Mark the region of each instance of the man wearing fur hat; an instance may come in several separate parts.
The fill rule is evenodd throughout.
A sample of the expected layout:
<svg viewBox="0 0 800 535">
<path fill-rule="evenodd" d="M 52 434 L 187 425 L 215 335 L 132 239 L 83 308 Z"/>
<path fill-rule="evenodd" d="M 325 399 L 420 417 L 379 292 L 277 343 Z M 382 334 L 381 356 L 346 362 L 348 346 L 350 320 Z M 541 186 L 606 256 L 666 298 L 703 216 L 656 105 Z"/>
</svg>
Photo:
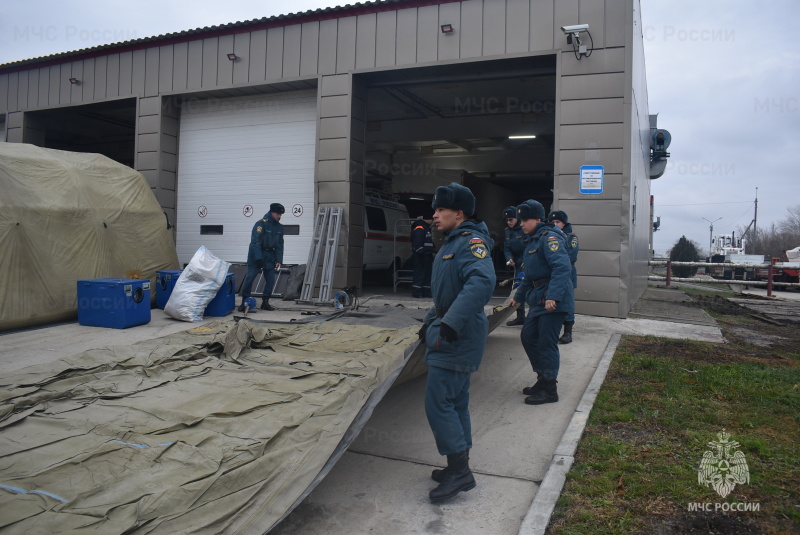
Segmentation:
<svg viewBox="0 0 800 535">
<path fill-rule="evenodd" d="M 425 363 L 428 367 L 425 398 L 426 414 L 440 454 L 447 456 L 447 468 L 433 470 L 432 477 L 439 485 L 428 494 L 432 502 L 441 502 L 476 487 L 476 483 L 468 463 L 472 441 L 469 408 L 469 391 L 471 374 L 479 368 L 488 334 L 488 320 L 483 308 L 491 298 L 496 282 L 495 273 L 490 254 L 493 244 L 487 227 L 483 222 L 473 219 L 475 210 L 475 198 L 469 189 L 456 183 L 436 188 L 432 206 L 435 210 L 433 218 L 435 226 L 445 234 L 444 243 L 434 259 L 432 283 L 434 306 L 427 312 L 419 336 L 427 345 Z"/>
<path fill-rule="evenodd" d="M 503 211 L 503 216 L 507 226 L 504 230 L 504 255 L 507 265 L 514 268 L 515 280 L 522 271 L 523 256 L 525 244 L 527 238 L 519 225 L 516 206 L 508 206 Z M 516 318 L 506 323 L 509 326 L 524 325 L 525 313 L 524 303 L 521 303 L 516 312 Z"/>
<path fill-rule="evenodd" d="M 557 379 L 560 363 L 560 354 L 558 346 L 558 337 L 565 317 L 574 311 L 574 290 L 571 279 L 570 263 L 567 251 L 566 234 L 546 222 L 544 207 L 537 201 L 529 200 L 516 208 L 522 229 L 530 238 L 526 245 L 524 260 L 524 278 L 511 301 L 512 306 L 526 299 L 530 308 L 521 333 L 521 340 L 533 370 L 537 375 L 537 382 L 532 386 L 523 388 L 526 404 L 535 405 L 558 402 Z"/>
<path fill-rule="evenodd" d="M 548 217 L 548 220 L 564 232 L 568 237 L 567 248 L 571 264 L 571 278 L 574 290 L 577 288 L 577 272 L 575 264 L 577 260 L 579 251 L 579 243 L 578 238 L 574 233 L 571 225 L 568 220 L 568 215 L 563 211 L 557 210 L 551 212 Z M 575 321 L 574 313 L 569 313 L 566 317 L 563 326 L 564 330 L 563 334 L 559 340 L 560 344 L 567 344 L 572 342 L 572 332 Z"/>
<path fill-rule="evenodd" d="M 241 312 L 245 312 L 244 301 L 250 297 L 253 283 L 260 272 L 264 273 L 265 284 L 263 289 L 261 310 L 276 310 L 269 303 L 275 280 L 276 272 L 283 262 L 284 240 L 284 230 L 280 220 L 285 211 L 284 206 L 278 203 L 272 203 L 268 213 L 261 219 L 257 221 L 252 229 L 247 261 L 248 271 L 242 287 L 242 305 L 237 309 Z"/>
</svg>

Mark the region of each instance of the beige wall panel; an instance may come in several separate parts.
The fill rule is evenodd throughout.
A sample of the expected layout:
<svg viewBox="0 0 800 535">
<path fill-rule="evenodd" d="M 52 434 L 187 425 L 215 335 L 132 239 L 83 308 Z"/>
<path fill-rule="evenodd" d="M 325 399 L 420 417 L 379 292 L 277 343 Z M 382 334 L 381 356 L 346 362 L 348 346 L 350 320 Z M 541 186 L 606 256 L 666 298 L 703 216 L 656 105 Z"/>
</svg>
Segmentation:
<svg viewBox="0 0 800 535">
<path fill-rule="evenodd" d="M 601 48 L 605 47 L 605 18 L 606 0 L 581 0 L 580 5 L 579 16 L 580 24 L 588 24 L 594 44 L 594 48 Z"/>
<path fill-rule="evenodd" d="M 201 89 L 203 82 L 203 46 L 204 44 L 202 40 L 188 42 L 188 56 L 187 89 Z"/>
<path fill-rule="evenodd" d="M 554 24 L 554 0 L 531 0 L 530 19 L 530 36 L 529 51 L 553 50 L 554 46 L 554 32 L 559 29 Z"/>
<path fill-rule="evenodd" d="M 460 58 L 480 57 L 482 53 L 483 29 L 483 0 L 468 0 L 460 3 L 461 7 L 461 27 L 456 29 L 456 35 L 459 39 L 460 43 Z"/>
<path fill-rule="evenodd" d="M 611 251 L 586 251 L 581 248 L 576 266 L 579 275 L 605 277 L 619 277 L 620 271 L 620 253 Z"/>
<path fill-rule="evenodd" d="M 29 82 L 30 78 L 29 71 L 23 71 L 19 73 L 18 84 L 18 98 L 17 109 L 22 110 L 26 110 L 29 105 Z"/>
<path fill-rule="evenodd" d="M 561 91 L 560 98 L 564 100 L 602 98 L 624 97 L 625 73 L 610 73 L 606 74 L 567 76 L 561 78 Z"/>
<path fill-rule="evenodd" d="M 232 62 L 233 74 L 233 84 L 246 84 L 249 80 L 250 58 L 250 33 L 241 33 L 233 36 L 233 52 L 240 58 Z"/>
<path fill-rule="evenodd" d="M 438 41 L 441 31 L 438 24 L 438 5 L 418 7 L 417 20 L 417 63 L 424 63 L 437 61 L 438 53 Z"/>
<path fill-rule="evenodd" d="M 123 52 L 119 54 L 119 96 L 130 96 L 132 93 L 133 58 L 132 52 Z"/>
<path fill-rule="evenodd" d="M 138 126 L 137 131 L 140 135 L 147 133 L 155 133 L 159 132 L 159 128 L 161 121 L 160 115 L 149 115 L 147 116 L 143 116 L 138 118 Z"/>
<path fill-rule="evenodd" d="M 39 85 L 38 81 L 39 75 L 39 69 L 28 71 L 28 90 L 27 107 L 31 109 L 39 107 L 38 101 L 39 93 Z M 93 87 L 92 92 L 93 94 Z"/>
<path fill-rule="evenodd" d="M 160 175 L 160 184 L 162 189 L 170 190 L 175 192 L 176 180 L 176 173 L 173 171 L 169 171 L 161 170 Z"/>
<path fill-rule="evenodd" d="M 177 136 L 179 128 L 179 122 L 177 118 L 172 117 L 162 116 L 162 134 L 173 136 Z"/>
<path fill-rule="evenodd" d="M 348 140 L 345 138 L 336 138 L 334 139 L 322 139 L 319 141 L 318 156 L 318 160 L 331 160 L 346 159 L 349 157 L 348 148 Z"/>
<path fill-rule="evenodd" d="M 161 150 L 166 153 L 177 154 L 177 137 L 170 135 L 163 135 L 162 133 L 161 138 Z M 176 170 L 176 168 L 173 168 L 172 171 Z"/>
<path fill-rule="evenodd" d="M 623 149 L 589 149 L 587 150 L 560 150 L 558 153 L 558 172 L 562 175 L 578 175 L 581 166 L 586 165 L 603 165 L 606 174 L 621 174 L 623 171 Z"/>
<path fill-rule="evenodd" d="M 506 0 L 506 43 L 505 45 L 506 53 L 518 53 L 528 51 L 529 47 L 530 29 L 530 0 Z"/>
<path fill-rule="evenodd" d="M 619 298 L 620 284 L 620 280 L 617 276 L 608 277 L 585 275 L 580 277 L 578 284 L 580 285 L 575 291 L 575 296 L 576 300 L 585 301 L 608 302 L 618 302 Z"/>
<path fill-rule="evenodd" d="M 175 59 L 175 47 L 172 45 L 167 45 L 158 48 L 158 93 L 164 93 L 168 91 L 172 91 L 173 76 L 175 71 L 174 63 Z"/>
<path fill-rule="evenodd" d="M 60 104 L 60 79 L 61 65 L 53 65 L 49 67 L 49 85 L 48 106 L 54 106 Z M 9 86 L 11 75 L 8 75 Z M 8 90 L 7 88 L 6 101 L 8 97 Z"/>
<path fill-rule="evenodd" d="M 144 88 L 144 96 L 151 96 L 158 95 L 159 91 L 160 55 L 160 47 L 153 47 L 145 50 L 145 65 Z"/>
<path fill-rule="evenodd" d="M 576 301 L 576 313 L 586 315 L 615 318 L 619 317 L 618 306 L 616 303 L 586 302 L 588 301 Z"/>
<path fill-rule="evenodd" d="M 72 75 L 82 82 L 78 84 L 70 84 L 71 93 L 70 100 L 73 103 L 80 103 L 86 100 L 91 100 L 91 94 L 84 98 L 84 92 L 91 93 L 91 91 L 86 89 L 86 87 L 83 82 L 87 79 L 87 75 L 91 77 L 84 69 L 84 61 L 77 61 L 72 63 Z M 93 80 L 91 80 L 92 85 L 93 87 Z M 92 62 L 92 69 L 93 67 L 93 60 Z"/>
<path fill-rule="evenodd" d="M 625 48 L 613 48 L 593 50 L 590 60 L 582 59 L 576 60 L 572 51 L 562 52 L 562 76 L 567 76 L 581 74 L 592 74 L 618 72 L 623 72 L 625 69 Z"/>
<path fill-rule="evenodd" d="M 158 188 L 160 180 L 160 175 L 158 170 L 154 169 L 144 169 L 139 171 L 146 179 L 151 189 L 155 189 Z M 174 222 L 174 219 L 171 219 L 171 222 Z"/>
<path fill-rule="evenodd" d="M 38 107 L 47 107 L 49 103 L 50 75 L 50 68 L 39 68 L 38 87 L 38 96 L 37 103 Z M 4 112 L 7 105 L 7 75 L 0 76 L 0 112 Z M 97 83 L 103 84 L 103 92 L 105 89 L 106 80 L 96 78 Z"/>
<path fill-rule="evenodd" d="M 159 152 L 137 152 L 137 160 L 136 169 L 140 172 L 144 170 L 158 170 Z"/>
<path fill-rule="evenodd" d="M 161 164 L 161 170 L 172 171 L 177 170 L 177 155 L 172 153 L 162 152 L 160 164 Z"/>
<path fill-rule="evenodd" d="M 600 251 L 614 251 L 619 252 L 621 243 L 621 228 L 617 225 L 606 225 L 608 226 L 590 224 L 584 225 L 573 225 L 574 233 L 579 237 L 580 249 L 579 258 L 585 250 Z M 568 215 L 572 220 L 572 214 Z"/>
<path fill-rule="evenodd" d="M 6 113 L 8 110 L 8 92 L 9 74 L 0 74 L 0 113 Z M 45 74 L 49 78 L 49 70 L 47 70 Z M 4 140 L 0 138 L 0 142 Z M 0 130 L 0 136 L 2 133 Z"/>
<path fill-rule="evenodd" d="M 416 62 L 417 53 L 416 49 L 417 43 L 417 8 L 411 9 L 403 9 L 397 11 L 397 30 L 396 65 L 404 65 Z"/>
<path fill-rule="evenodd" d="M 350 106 L 350 98 L 346 95 L 339 96 L 323 97 L 320 100 L 320 117 L 331 117 L 344 116 L 349 114 Z"/>
<path fill-rule="evenodd" d="M 345 17 L 338 19 L 337 47 L 336 73 L 342 73 L 349 72 L 355 68 L 356 39 L 357 23 L 357 17 Z"/>
<path fill-rule="evenodd" d="M 176 203 L 175 198 L 176 196 L 174 191 L 167 190 L 163 189 L 158 189 L 154 192 L 159 204 L 163 207 L 175 207 Z"/>
<path fill-rule="evenodd" d="M 10 73 L 8 76 L 8 83 L 6 96 L 7 102 L 7 110 L 18 110 L 18 97 L 19 73 Z"/>
<path fill-rule="evenodd" d="M 267 30 L 261 30 L 250 33 L 249 54 L 249 64 L 248 81 L 251 83 L 266 80 L 266 62 L 267 40 Z"/>
<path fill-rule="evenodd" d="M 134 50 L 132 57 L 132 79 L 131 94 L 138 96 L 143 96 L 145 93 L 145 87 L 147 71 L 147 66 L 146 62 L 147 52 L 146 48 L 141 50 Z"/>
<path fill-rule="evenodd" d="M 612 226 L 620 224 L 621 205 L 621 201 L 617 200 L 591 199 L 579 199 L 577 200 L 563 200 L 559 202 L 559 209 L 565 211 L 569 216 L 570 222 L 577 225 L 607 225 Z"/>
<path fill-rule="evenodd" d="M 318 204 L 329 204 L 336 203 L 349 204 L 351 199 L 360 199 L 363 195 L 363 185 L 350 182 L 318 182 Z"/>
<path fill-rule="evenodd" d="M 334 74 L 336 71 L 337 57 L 337 37 L 338 29 L 337 20 L 326 20 L 320 22 L 319 62 L 319 74 Z"/>
<path fill-rule="evenodd" d="M 604 124 L 565 125 L 560 128 L 560 147 L 562 150 L 567 149 L 607 149 L 622 148 L 625 140 L 622 123 Z"/>
<path fill-rule="evenodd" d="M 213 88 L 217 86 L 218 80 L 218 57 L 219 41 L 217 37 L 202 39 L 202 62 L 201 87 L 206 88 Z"/>
<path fill-rule="evenodd" d="M 350 83 L 350 75 L 342 74 L 343 75 L 323 76 L 320 87 L 319 95 L 323 97 L 338 95 L 346 95 L 349 93 Z"/>
<path fill-rule="evenodd" d="M 452 3 L 438 5 L 438 20 L 435 32 L 437 36 L 438 61 L 458 59 L 460 56 L 460 33 L 462 32 L 460 16 L 461 14 L 461 3 Z M 444 24 L 453 24 L 455 31 L 449 34 L 441 33 L 440 26 Z"/>
<path fill-rule="evenodd" d="M 95 58 L 94 81 L 93 95 L 95 100 L 103 100 L 106 98 L 107 76 L 107 56 L 100 56 Z"/>
<path fill-rule="evenodd" d="M 23 127 L 23 120 L 24 114 L 20 112 L 14 112 L 7 115 L 7 127 L 11 129 L 12 128 L 16 129 Z"/>
<path fill-rule="evenodd" d="M 302 27 L 298 24 L 286 26 L 284 30 L 283 63 L 283 77 L 288 78 L 299 76 L 300 70 L 301 43 L 302 39 Z"/>
<path fill-rule="evenodd" d="M 506 22 L 506 11 L 505 0 L 484 0 L 483 11 L 483 38 L 482 55 L 487 56 L 503 54 L 505 52 L 506 30 L 505 26 Z"/>
<path fill-rule="evenodd" d="M 319 31 L 320 23 L 317 21 L 302 24 L 301 34 L 300 57 L 300 75 L 305 75 L 316 74 L 318 70 L 319 44 Z"/>
<path fill-rule="evenodd" d="M 396 41 L 397 37 L 397 11 L 385 11 L 377 14 L 376 27 L 376 56 L 375 63 L 377 67 L 395 66 Z"/>
<path fill-rule="evenodd" d="M 332 160 L 318 161 L 317 168 L 317 181 L 331 181 L 340 182 L 345 180 L 348 178 L 348 174 L 349 165 L 347 160 L 341 159 L 343 160 Z"/>
<path fill-rule="evenodd" d="M 350 126 L 350 121 L 348 117 L 344 116 L 340 117 L 320 118 L 319 125 L 319 139 L 327 139 L 338 138 L 347 136 Z"/>
<path fill-rule="evenodd" d="M 188 52 L 189 48 L 189 43 L 180 43 L 173 45 L 173 69 L 171 74 L 172 76 L 172 90 L 177 91 L 185 90 L 187 86 Z"/>
<path fill-rule="evenodd" d="M 60 104 L 66 104 L 71 103 L 71 95 L 72 85 L 68 79 L 72 74 L 71 63 L 67 63 L 62 66 L 61 73 L 59 80 L 59 100 Z M 18 84 L 18 81 L 12 86 L 16 88 Z M 14 98 L 16 98 L 15 94 Z"/>
<path fill-rule="evenodd" d="M 572 50 L 572 45 L 567 45 L 565 35 L 560 31 L 561 26 L 581 24 L 580 17 L 580 0 L 554 0 L 554 18 L 553 27 L 557 33 L 555 35 L 555 47 L 567 50 Z"/>
<path fill-rule="evenodd" d="M 222 86 L 230 86 L 233 82 L 233 62 L 227 58 L 227 54 L 234 51 L 234 40 L 233 35 L 223 35 L 218 38 L 216 62 L 217 62 L 217 87 Z"/>
<path fill-rule="evenodd" d="M 376 42 L 377 20 L 376 13 L 360 15 L 357 17 L 356 50 L 355 68 L 360 69 L 371 68 L 375 66 L 376 50 Z"/>
<path fill-rule="evenodd" d="M 605 42 L 605 47 L 626 46 L 626 37 L 628 26 L 628 22 L 631 18 L 629 2 L 625 0 L 607 0 L 605 8 Z"/>
<path fill-rule="evenodd" d="M 150 152 L 159 150 L 160 146 L 159 143 L 161 136 L 157 133 L 149 133 L 147 134 L 139 134 L 137 141 L 137 150 L 140 152 Z"/>
<path fill-rule="evenodd" d="M 572 175 L 559 175 L 556 180 L 559 199 L 564 200 L 584 199 L 589 198 L 612 199 L 622 199 L 622 189 L 623 175 L 605 173 L 604 178 L 604 189 L 602 194 L 581 194 L 578 174 Z"/>
<path fill-rule="evenodd" d="M 161 113 L 161 97 L 158 96 L 154 97 L 139 98 L 139 116 L 157 115 L 157 114 Z"/>
<path fill-rule="evenodd" d="M 113 98 L 119 96 L 120 78 L 120 54 L 110 54 L 107 59 L 107 75 L 106 98 Z M 52 93 L 51 95 L 50 105 L 53 105 L 57 103 L 52 100 Z M 50 83 L 52 87 L 53 82 L 52 75 L 51 78 Z"/>
<path fill-rule="evenodd" d="M 598 99 L 565 101 L 561 103 L 560 123 L 563 125 L 574 124 L 609 123 L 621 123 L 624 119 L 624 98 L 613 98 L 611 99 Z"/>
</svg>

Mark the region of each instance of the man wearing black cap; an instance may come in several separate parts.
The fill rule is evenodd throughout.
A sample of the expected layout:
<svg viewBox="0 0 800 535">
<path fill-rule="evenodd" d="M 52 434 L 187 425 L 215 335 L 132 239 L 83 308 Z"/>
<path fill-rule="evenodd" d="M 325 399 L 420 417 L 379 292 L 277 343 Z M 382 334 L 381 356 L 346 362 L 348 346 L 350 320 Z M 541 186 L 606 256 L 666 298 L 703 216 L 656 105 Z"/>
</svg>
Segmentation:
<svg viewBox="0 0 800 535">
<path fill-rule="evenodd" d="M 456 183 L 436 188 L 432 206 L 435 210 L 433 218 L 435 226 L 445 234 L 444 243 L 433 261 L 432 292 L 435 306 L 427 312 L 419 336 L 427 345 L 425 363 L 428 367 L 425 398 L 426 414 L 440 454 L 447 456 L 447 468 L 432 471 L 432 477 L 439 485 L 428 494 L 432 502 L 444 501 L 475 487 L 476 483 L 468 463 L 472 440 L 469 407 L 469 390 L 471 374 L 479 368 L 488 334 L 488 320 L 483 308 L 491 298 L 496 280 L 490 253 L 493 245 L 487 226 L 482 222 L 472 219 L 475 209 L 475 198 L 469 189 Z"/>
<path fill-rule="evenodd" d="M 261 219 L 256 222 L 252 230 L 247 260 L 248 272 L 242 287 L 242 305 L 237 309 L 241 312 L 245 312 L 244 301 L 250 297 L 253 283 L 260 272 L 264 273 L 265 284 L 263 290 L 261 310 L 276 310 L 268 302 L 274 286 L 276 273 L 283 261 L 284 239 L 284 230 L 280 220 L 285 210 L 284 206 L 278 203 L 272 203 L 268 213 Z"/>
<path fill-rule="evenodd" d="M 548 220 L 564 232 L 567 236 L 567 248 L 571 264 L 571 278 L 574 290 L 577 288 L 577 272 L 575 264 L 577 260 L 579 251 L 579 243 L 578 238 L 574 233 L 571 225 L 568 220 L 568 216 L 565 211 L 556 210 L 549 213 Z M 575 321 L 574 312 L 567 314 L 563 326 L 564 330 L 562 335 L 558 341 L 562 344 L 567 344 L 572 342 L 572 332 Z"/>
<path fill-rule="evenodd" d="M 533 369 L 537 376 L 537 382 L 532 386 L 524 388 L 522 392 L 526 396 L 525 403 L 531 405 L 558 402 L 557 381 L 560 364 L 560 354 L 558 346 L 558 337 L 566 315 L 574 312 L 574 291 L 571 280 L 569 259 L 565 233 L 545 222 L 545 212 L 543 206 L 535 200 L 528 200 L 516 208 L 523 230 L 530 238 L 526 245 L 524 260 L 524 277 L 511 302 L 511 306 L 526 299 L 529 309 L 521 334 L 521 341 Z"/>
<path fill-rule="evenodd" d="M 509 206 L 504 209 L 503 214 L 507 227 L 505 228 L 504 241 L 504 255 L 507 265 L 514 268 L 515 282 L 515 286 L 517 284 L 516 279 L 522 271 L 523 255 L 525 242 L 527 239 L 519 224 L 517 217 L 517 210 L 516 206 Z M 509 326 L 523 325 L 525 318 L 525 304 L 521 303 L 516 312 L 516 318 L 506 323 Z"/>
<path fill-rule="evenodd" d="M 412 225 L 411 237 L 413 256 L 413 264 L 414 268 L 413 272 L 412 293 L 413 298 L 431 297 L 431 283 L 433 259 L 435 250 L 431 229 L 432 218 L 428 214 L 417 218 Z"/>
</svg>

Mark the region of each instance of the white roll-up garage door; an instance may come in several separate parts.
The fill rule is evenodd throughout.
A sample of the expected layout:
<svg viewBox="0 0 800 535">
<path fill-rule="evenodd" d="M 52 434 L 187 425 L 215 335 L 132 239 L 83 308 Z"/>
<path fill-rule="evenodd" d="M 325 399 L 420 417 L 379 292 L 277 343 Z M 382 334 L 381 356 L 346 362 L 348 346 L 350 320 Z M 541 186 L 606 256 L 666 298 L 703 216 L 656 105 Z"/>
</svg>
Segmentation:
<svg viewBox="0 0 800 535">
<path fill-rule="evenodd" d="M 245 262 L 253 224 L 268 212 L 270 203 L 278 202 L 287 209 L 280 222 L 286 226 L 284 264 L 306 263 L 313 235 L 314 211 L 314 174 L 317 113 L 316 90 L 305 90 L 275 94 L 192 101 L 181 109 L 178 165 L 176 238 L 179 261 L 187 264 L 202 244 L 218 257 L 231 262 Z"/>
</svg>

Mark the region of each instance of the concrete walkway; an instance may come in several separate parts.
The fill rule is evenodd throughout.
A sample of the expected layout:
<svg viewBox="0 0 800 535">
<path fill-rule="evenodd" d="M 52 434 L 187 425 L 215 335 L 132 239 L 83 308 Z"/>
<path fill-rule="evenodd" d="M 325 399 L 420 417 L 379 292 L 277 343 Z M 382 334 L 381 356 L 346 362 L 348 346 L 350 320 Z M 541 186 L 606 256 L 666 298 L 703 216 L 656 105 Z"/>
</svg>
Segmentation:
<svg viewBox="0 0 800 535">
<path fill-rule="evenodd" d="M 624 320 L 577 315 L 573 343 L 562 347 L 558 403 L 534 407 L 523 404 L 522 388 L 535 380 L 519 340 L 520 328 L 501 326 L 490 335 L 481 369 L 473 375 L 471 393 L 473 440 L 471 463 L 479 486 L 443 504 L 432 505 L 427 494 L 436 484 L 430 479 L 430 469 L 442 466 L 444 459 L 438 455 L 424 412 L 424 376 L 390 389 L 354 443 L 320 485 L 271 533 L 284 535 L 297 533 L 356 534 L 364 533 L 523 534 L 543 533 L 570 466 L 592 404 L 602 382 L 621 334 L 645 334 L 721 342 L 720 329 L 691 315 L 680 291 L 669 290 L 677 299 L 673 302 L 650 290 L 644 295 L 661 307 L 671 307 L 670 322 L 647 317 L 660 315 L 642 307 L 643 316 Z M 0 335 L 0 373 L 64 357 L 95 347 L 128 344 L 198 326 L 175 321 L 154 308 L 150 324 L 124 330 L 85 327 L 72 323 Z M 431 302 L 411 299 L 401 293 L 372 298 L 367 306 L 399 306 L 426 309 Z M 255 318 L 285 321 L 299 317 L 308 307 L 276 301 L 279 311 L 258 313 Z M 681 317 L 694 322 L 682 324 Z"/>
</svg>

